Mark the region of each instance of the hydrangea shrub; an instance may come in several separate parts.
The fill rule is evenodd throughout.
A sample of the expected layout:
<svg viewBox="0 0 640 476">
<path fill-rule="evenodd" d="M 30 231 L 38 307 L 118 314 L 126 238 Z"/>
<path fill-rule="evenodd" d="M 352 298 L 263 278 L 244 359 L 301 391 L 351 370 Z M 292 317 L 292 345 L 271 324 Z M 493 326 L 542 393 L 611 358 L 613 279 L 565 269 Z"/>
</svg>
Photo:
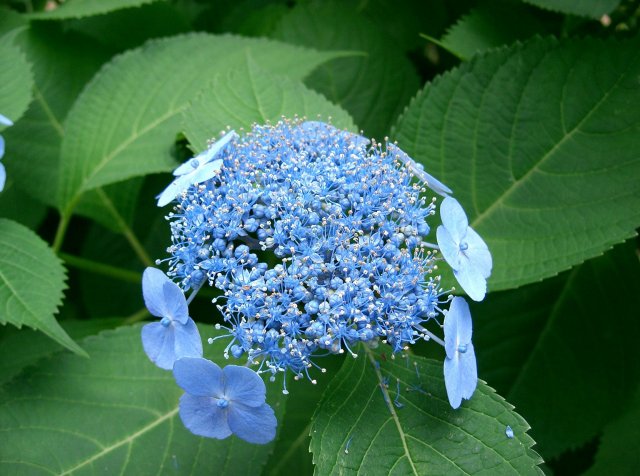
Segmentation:
<svg viewBox="0 0 640 476">
<path fill-rule="evenodd" d="M 0 6 L 0 452 L 0 474 L 542 474 L 633 474 L 640 365 L 635 357 L 640 278 L 635 236 L 640 222 L 639 113 L 638 6 L 631 1 L 541 1 L 517 3 L 421 1 L 394 2 L 228 2 L 128 0 L 3 2 Z"/>
</svg>

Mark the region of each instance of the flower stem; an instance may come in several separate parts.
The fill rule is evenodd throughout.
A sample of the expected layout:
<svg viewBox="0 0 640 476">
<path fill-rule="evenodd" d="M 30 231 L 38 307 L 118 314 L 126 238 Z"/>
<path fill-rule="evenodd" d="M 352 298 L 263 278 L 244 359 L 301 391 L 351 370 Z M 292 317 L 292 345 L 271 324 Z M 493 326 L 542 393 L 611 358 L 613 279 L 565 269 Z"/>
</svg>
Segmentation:
<svg viewBox="0 0 640 476">
<path fill-rule="evenodd" d="M 123 281 L 139 284 L 141 283 L 141 277 L 140 273 L 123 269 L 91 260 L 64 253 L 59 253 L 59 255 L 69 266 L 109 277 Z"/>
</svg>

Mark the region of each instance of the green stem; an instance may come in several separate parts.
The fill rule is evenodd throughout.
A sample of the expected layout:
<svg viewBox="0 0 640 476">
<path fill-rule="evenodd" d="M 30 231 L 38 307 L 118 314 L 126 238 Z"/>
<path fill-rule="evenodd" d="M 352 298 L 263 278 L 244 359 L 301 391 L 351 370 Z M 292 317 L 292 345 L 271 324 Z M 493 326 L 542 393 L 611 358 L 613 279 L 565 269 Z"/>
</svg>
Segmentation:
<svg viewBox="0 0 640 476">
<path fill-rule="evenodd" d="M 70 219 L 70 215 L 63 213 L 60 220 L 58 224 L 58 228 L 57 228 L 52 248 L 55 253 L 59 253 L 69 224 Z"/>
<path fill-rule="evenodd" d="M 134 283 L 139 285 L 141 282 L 141 277 L 140 273 L 123 269 L 91 260 L 63 253 L 59 253 L 59 256 L 70 266 L 87 271 L 106 276 L 123 281 Z"/>
<path fill-rule="evenodd" d="M 128 317 L 123 321 L 123 325 L 130 325 L 143 320 L 150 315 L 149 311 L 145 308 L 140 309 L 140 310 Z"/>
</svg>

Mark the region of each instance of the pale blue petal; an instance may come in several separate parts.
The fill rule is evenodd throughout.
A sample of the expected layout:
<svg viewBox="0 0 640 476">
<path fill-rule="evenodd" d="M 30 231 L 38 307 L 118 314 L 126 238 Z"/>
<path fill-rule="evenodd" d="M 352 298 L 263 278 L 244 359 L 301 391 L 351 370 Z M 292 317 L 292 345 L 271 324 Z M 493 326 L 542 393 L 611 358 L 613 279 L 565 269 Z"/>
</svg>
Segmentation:
<svg viewBox="0 0 640 476">
<path fill-rule="evenodd" d="M 466 234 L 468 229 L 468 219 L 462 207 L 457 200 L 451 197 L 445 197 L 440 206 L 440 214 L 442 223 L 450 234 L 453 240 L 459 244 L 462 241 Z"/>
<path fill-rule="evenodd" d="M 453 194 L 452 190 L 434 177 L 422 169 L 419 177 L 427 186 L 435 192 L 444 197 L 448 196 L 448 194 Z"/>
<path fill-rule="evenodd" d="M 202 357 L 203 353 L 202 342 L 198 329 L 195 323 L 191 318 L 187 318 L 187 322 L 183 325 L 175 325 L 175 350 L 176 360 L 185 357 Z"/>
<path fill-rule="evenodd" d="M 181 324 L 185 324 L 189 318 L 188 313 L 188 306 L 183 292 L 178 285 L 167 278 L 163 285 L 163 292 L 164 312 L 162 317 L 167 317 Z"/>
<path fill-rule="evenodd" d="M 228 365 L 223 370 L 226 385 L 225 390 L 225 396 L 234 403 L 238 402 L 250 407 L 258 407 L 265 403 L 265 398 L 266 388 L 262 379 L 256 372 L 246 367 L 232 365 Z"/>
<path fill-rule="evenodd" d="M 5 116 L 1 114 L 0 115 L 0 124 L 2 124 L 6 126 L 12 126 L 13 124 L 13 123 L 10 119 Z"/>
<path fill-rule="evenodd" d="M 469 343 L 466 351 L 464 354 L 460 354 L 459 365 L 460 392 L 463 399 L 470 399 L 472 396 L 477 386 L 477 364 L 473 344 Z"/>
<path fill-rule="evenodd" d="M 444 226 L 440 225 L 436 231 L 436 237 L 440 251 L 446 261 L 454 271 L 461 267 L 461 261 L 462 255 L 460 251 L 459 243 L 454 240 L 448 230 Z"/>
<path fill-rule="evenodd" d="M 175 360 L 174 337 L 175 339 L 174 329 L 172 325 L 166 327 L 158 322 L 154 322 L 144 326 L 141 332 L 142 342 L 144 350 L 147 355 L 152 362 L 159 367 L 166 370 L 172 370 Z"/>
<path fill-rule="evenodd" d="M 205 163 L 209 162 L 215 158 L 230 142 L 238 136 L 234 130 L 227 132 L 224 136 L 214 143 L 210 145 L 207 149 L 197 156 L 199 158 L 204 159 L 204 162 L 201 161 L 201 165 Z"/>
<path fill-rule="evenodd" d="M 221 368 L 216 364 L 204 358 L 181 358 L 175 364 L 173 368 L 174 377 L 178 385 L 188 393 L 197 396 L 221 397 L 224 393 L 224 377 Z"/>
<path fill-rule="evenodd" d="M 6 171 L 4 165 L 0 163 L 0 192 L 4 189 L 6 178 Z"/>
<path fill-rule="evenodd" d="M 388 148 L 394 155 L 398 159 L 403 162 L 412 173 L 420 180 L 432 190 L 440 195 L 445 197 L 454 192 L 430 174 L 425 171 L 423 165 L 418 163 L 410 157 L 403 151 L 394 144 L 389 144 Z"/>
<path fill-rule="evenodd" d="M 453 312 L 457 321 L 456 329 L 458 342 L 460 344 L 470 344 L 472 337 L 472 320 L 469 306 L 465 299 L 461 297 L 454 297 L 449 308 L 449 313 Z"/>
<path fill-rule="evenodd" d="M 452 408 L 456 409 L 460 406 L 462 399 L 462 390 L 459 375 L 459 362 L 457 357 L 452 358 L 446 357 L 444 363 L 444 369 L 445 385 L 449 402 Z"/>
<path fill-rule="evenodd" d="M 465 240 L 469 248 L 463 252 L 468 258 L 471 263 L 479 270 L 483 277 L 487 278 L 490 276 L 492 268 L 492 256 L 485 242 L 472 228 L 468 228 Z"/>
<path fill-rule="evenodd" d="M 163 317 L 165 311 L 163 285 L 168 279 L 164 273 L 157 268 L 147 267 L 144 272 L 142 280 L 143 296 L 145 303 L 145 305 L 152 315 L 158 317 Z"/>
<path fill-rule="evenodd" d="M 444 332 L 445 348 L 447 358 L 454 359 L 456 355 L 457 348 L 459 343 L 458 338 L 458 314 L 461 309 L 453 304 L 457 298 L 454 298 L 445 316 L 443 328 Z"/>
<path fill-rule="evenodd" d="M 232 433 L 227 422 L 227 410 L 220 409 L 213 398 L 209 397 L 199 397 L 188 394 L 184 394 L 180 399 L 179 404 L 179 413 L 182 421 L 186 428 L 194 434 L 200 436 L 219 439 L 223 439 L 229 437 Z"/>
<path fill-rule="evenodd" d="M 251 443 L 258 444 L 265 444 L 275 439 L 277 422 L 275 415 L 271 407 L 266 403 L 258 407 L 250 407 L 234 402 L 228 408 L 228 424 L 233 433 L 239 437 Z"/>
<path fill-rule="evenodd" d="M 218 172 L 221 168 L 223 163 L 223 159 L 221 159 L 208 163 L 200 167 L 195 171 L 191 177 L 191 184 L 203 183 L 216 176 Z"/>
<path fill-rule="evenodd" d="M 166 205 L 172 201 L 181 193 L 185 190 L 188 189 L 191 184 L 189 173 L 181 176 L 177 178 L 166 187 L 156 198 L 158 198 L 157 206 L 162 207 Z"/>
<path fill-rule="evenodd" d="M 176 168 L 173 172 L 173 176 L 181 176 L 192 172 L 200 165 L 200 161 L 197 156 L 193 158 L 189 159 L 185 162 Z"/>
<path fill-rule="evenodd" d="M 463 266 L 458 270 L 454 270 L 454 275 L 463 289 L 472 300 L 477 301 L 482 301 L 486 294 L 486 279 L 480 270 L 469 263 Z"/>
</svg>

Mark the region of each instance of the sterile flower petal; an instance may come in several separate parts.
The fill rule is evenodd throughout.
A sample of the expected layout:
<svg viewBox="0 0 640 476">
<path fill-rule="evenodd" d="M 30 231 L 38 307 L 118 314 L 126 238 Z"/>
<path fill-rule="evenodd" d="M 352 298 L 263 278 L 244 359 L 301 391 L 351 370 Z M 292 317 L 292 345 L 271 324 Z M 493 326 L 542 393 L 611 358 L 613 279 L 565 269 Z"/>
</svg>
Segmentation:
<svg viewBox="0 0 640 476">
<path fill-rule="evenodd" d="M 180 398 L 179 405 L 179 413 L 182 421 L 186 428 L 194 434 L 200 436 L 219 439 L 224 439 L 232 434 L 227 421 L 227 410 L 219 408 L 212 397 L 199 397 L 187 393 Z"/>
<path fill-rule="evenodd" d="M 226 384 L 225 391 L 225 395 L 234 402 L 239 402 L 250 407 L 258 407 L 265 403 L 265 398 L 266 388 L 262 379 L 257 373 L 246 367 L 232 365 L 228 365 L 223 370 Z"/>
<path fill-rule="evenodd" d="M 141 330 L 141 334 L 144 351 L 153 363 L 159 367 L 166 370 L 171 370 L 176 359 L 174 344 L 175 337 L 173 325 L 166 327 L 159 322 L 154 322 L 145 325 Z"/>
<path fill-rule="evenodd" d="M 229 427 L 238 437 L 255 444 L 265 444 L 275 439 L 277 422 L 273 409 L 266 403 L 258 407 L 251 407 L 236 403 L 229 407 L 228 420 Z"/>
<path fill-rule="evenodd" d="M 178 385 L 188 393 L 197 396 L 223 397 L 224 393 L 224 378 L 222 369 L 216 364 L 204 358 L 182 358 L 175 363 L 173 370 L 174 376 Z"/>
</svg>

